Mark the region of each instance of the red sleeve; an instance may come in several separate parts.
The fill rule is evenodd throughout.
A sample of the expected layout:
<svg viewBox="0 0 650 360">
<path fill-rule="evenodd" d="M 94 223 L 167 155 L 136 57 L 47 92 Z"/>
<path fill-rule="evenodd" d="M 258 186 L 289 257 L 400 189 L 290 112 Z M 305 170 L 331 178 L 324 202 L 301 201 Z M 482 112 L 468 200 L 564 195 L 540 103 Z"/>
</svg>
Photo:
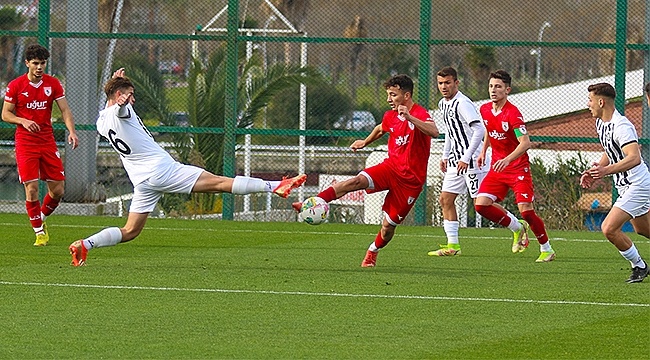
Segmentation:
<svg viewBox="0 0 650 360">
<path fill-rule="evenodd" d="M 53 94 L 53 98 L 56 100 L 65 97 L 65 92 L 59 80 L 55 78 L 53 78 L 52 88 Z"/>
</svg>

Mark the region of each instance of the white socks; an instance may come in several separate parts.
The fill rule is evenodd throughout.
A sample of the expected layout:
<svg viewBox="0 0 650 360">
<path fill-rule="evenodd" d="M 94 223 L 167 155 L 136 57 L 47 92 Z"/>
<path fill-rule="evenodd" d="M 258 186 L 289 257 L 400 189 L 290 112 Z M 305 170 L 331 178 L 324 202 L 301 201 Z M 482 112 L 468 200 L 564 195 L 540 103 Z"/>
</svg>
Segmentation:
<svg viewBox="0 0 650 360">
<path fill-rule="evenodd" d="M 239 195 L 247 194 L 265 192 L 271 192 L 280 185 L 280 181 L 267 181 L 257 178 L 248 177 L 240 176 L 236 176 L 233 181 L 232 190 L 232 194 L 241 194 Z"/>
<path fill-rule="evenodd" d="M 114 227 L 109 227 L 111 228 L 106 228 L 82 241 L 84 248 L 88 250 L 101 247 L 113 246 L 121 242 L 122 238 L 122 234 L 120 228 Z"/>
<path fill-rule="evenodd" d="M 522 229 L 522 225 L 520 224 L 518 220 L 513 214 L 508 211 L 506 211 L 507 214 L 511 221 L 509 226 L 508 227 L 511 231 L 515 232 L 520 230 Z"/>
<path fill-rule="evenodd" d="M 445 232 L 447 236 L 447 240 L 448 244 L 458 244 L 459 242 L 458 236 L 459 226 L 459 222 L 457 221 L 443 220 L 443 227 Z"/>
<path fill-rule="evenodd" d="M 642 259 L 637 250 L 634 244 L 632 244 L 632 245 L 628 250 L 624 251 L 619 251 L 621 255 L 631 263 L 632 267 L 640 267 L 645 268 L 643 259 Z"/>
</svg>

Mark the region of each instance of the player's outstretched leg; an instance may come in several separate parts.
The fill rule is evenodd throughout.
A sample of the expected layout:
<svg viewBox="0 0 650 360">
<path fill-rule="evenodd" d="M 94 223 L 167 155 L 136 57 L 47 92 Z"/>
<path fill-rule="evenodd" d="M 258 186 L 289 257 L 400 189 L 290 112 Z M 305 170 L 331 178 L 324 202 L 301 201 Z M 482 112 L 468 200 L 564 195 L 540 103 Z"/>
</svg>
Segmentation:
<svg viewBox="0 0 650 360">
<path fill-rule="evenodd" d="M 296 188 L 301 186 L 305 182 L 307 178 L 307 174 L 302 174 L 295 177 L 289 178 L 283 178 L 280 183 L 273 191 L 277 195 L 284 198 L 287 198 L 292 190 Z"/>
</svg>

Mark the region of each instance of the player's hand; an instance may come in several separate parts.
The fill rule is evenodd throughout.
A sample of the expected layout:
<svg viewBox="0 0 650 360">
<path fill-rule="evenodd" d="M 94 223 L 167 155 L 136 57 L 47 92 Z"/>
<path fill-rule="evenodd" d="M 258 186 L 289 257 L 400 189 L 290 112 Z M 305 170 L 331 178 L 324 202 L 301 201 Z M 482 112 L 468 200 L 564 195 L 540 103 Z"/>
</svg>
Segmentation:
<svg viewBox="0 0 650 360">
<path fill-rule="evenodd" d="M 598 164 L 594 164 L 594 166 L 585 172 L 587 173 L 594 179 L 601 179 L 607 176 L 608 174 L 605 168 L 606 167 L 601 166 Z"/>
<path fill-rule="evenodd" d="M 72 149 L 76 149 L 78 146 L 78 138 L 76 134 L 77 133 L 70 133 L 68 136 L 68 144 L 72 146 Z"/>
<path fill-rule="evenodd" d="M 119 106 L 123 106 L 129 103 L 133 95 L 131 92 L 127 94 L 122 94 L 117 98 L 116 102 Z"/>
<path fill-rule="evenodd" d="M 112 78 L 123 77 L 125 76 L 125 73 L 124 68 L 119 68 L 121 69 L 118 69 L 113 73 Z"/>
<path fill-rule="evenodd" d="M 359 149 L 363 149 L 365 146 L 366 145 L 364 140 L 357 140 L 353 142 L 350 147 L 353 151 L 355 151 Z"/>
<path fill-rule="evenodd" d="M 485 154 L 482 153 L 478 156 L 477 161 L 477 165 L 480 169 L 481 168 L 485 165 Z"/>
<path fill-rule="evenodd" d="M 40 131 L 40 127 L 36 122 L 26 119 L 23 120 L 21 124 L 26 130 L 32 133 L 35 133 Z"/>
<path fill-rule="evenodd" d="M 442 159 L 440 162 L 440 170 L 444 173 L 448 172 L 447 171 L 447 169 L 448 159 Z"/>
<path fill-rule="evenodd" d="M 397 107 L 398 115 L 404 118 L 405 119 L 407 119 L 410 114 L 407 106 L 403 105 L 400 105 Z"/>
<path fill-rule="evenodd" d="M 593 183 L 594 183 L 594 179 L 588 172 L 588 170 L 584 172 L 583 173 L 580 179 L 580 183 L 581 187 L 585 189 L 590 188 Z"/>
<path fill-rule="evenodd" d="M 493 163 L 493 170 L 496 172 L 500 172 L 502 171 L 509 165 L 510 161 L 509 161 L 504 158 Z"/>
<path fill-rule="evenodd" d="M 460 175 L 466 173 L 468 169 L 468 164 L 462 161 L 459 161 L 457 165 L 457 175 Z"/>
</svg>

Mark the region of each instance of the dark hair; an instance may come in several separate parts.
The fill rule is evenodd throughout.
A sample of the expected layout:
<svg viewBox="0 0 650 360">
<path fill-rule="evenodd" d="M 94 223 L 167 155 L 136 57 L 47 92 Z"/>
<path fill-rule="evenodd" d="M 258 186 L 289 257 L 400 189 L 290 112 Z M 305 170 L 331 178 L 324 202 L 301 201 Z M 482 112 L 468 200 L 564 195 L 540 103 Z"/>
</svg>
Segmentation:
<svg viewBox="0 0 650 360">
<path fill-rule="evenodd" d="M 48 60 L 50 56 L 50 54 L 48 50 L 44 47 L 38 44 L 32 44 L 27 47 L 25 51 L 25 60 L 30 61 L 34 59 L 43 60 Z"/>
<path fill-rule="evenodd" d="M 506 86 L 510 87 L 512 79 L 509 73 L 504 70 L 500 69 L 490 73 L 489 79 L 493 79 L 491 78 L 502 80 L 506 85 Z"/>
<path fill-rule="evenodd" d="M 594 94 L 594 95 L 606 97 L 611 99 L 615 99 L 616 95 L 616 92 L 613 86 L 608 83 L 596 83 L 598 84 L 593 84 L 588 86 L 588 90 L 589 92 Z"/>
<path fill-rule="evenodd" d="M 118 90 L 122 91 L 130 88 L 134 88 L 134 86 L 130 79 L 126 77 L 117 77 L 109 80 L 104 87 L 104 91 L 108 98 L 111 98 Z"/>
<path fill-rule="evenodd" d="M 457 80 L 457 71 L 452 67 L 444 67 L 437 72 L 437 76 L 443 77 L 452 76 L 454 80 Z"/>
<path fill-rule="evenodd" d="M 646 94 L 650 96 L 650 83 L 648 83 L 647 85 L 646 83 L 645 90 Z"/>
<path fill-rule="evenodd" d="M 402 91 L 407 92 L 413 94 L 414 85 L 412 79 L 408 76 L 404 74 L 399 74 L 393 76 L 386 81 L 383 85 L 385 89 L 392 87 L 399 87 Z"/>
</svg>

